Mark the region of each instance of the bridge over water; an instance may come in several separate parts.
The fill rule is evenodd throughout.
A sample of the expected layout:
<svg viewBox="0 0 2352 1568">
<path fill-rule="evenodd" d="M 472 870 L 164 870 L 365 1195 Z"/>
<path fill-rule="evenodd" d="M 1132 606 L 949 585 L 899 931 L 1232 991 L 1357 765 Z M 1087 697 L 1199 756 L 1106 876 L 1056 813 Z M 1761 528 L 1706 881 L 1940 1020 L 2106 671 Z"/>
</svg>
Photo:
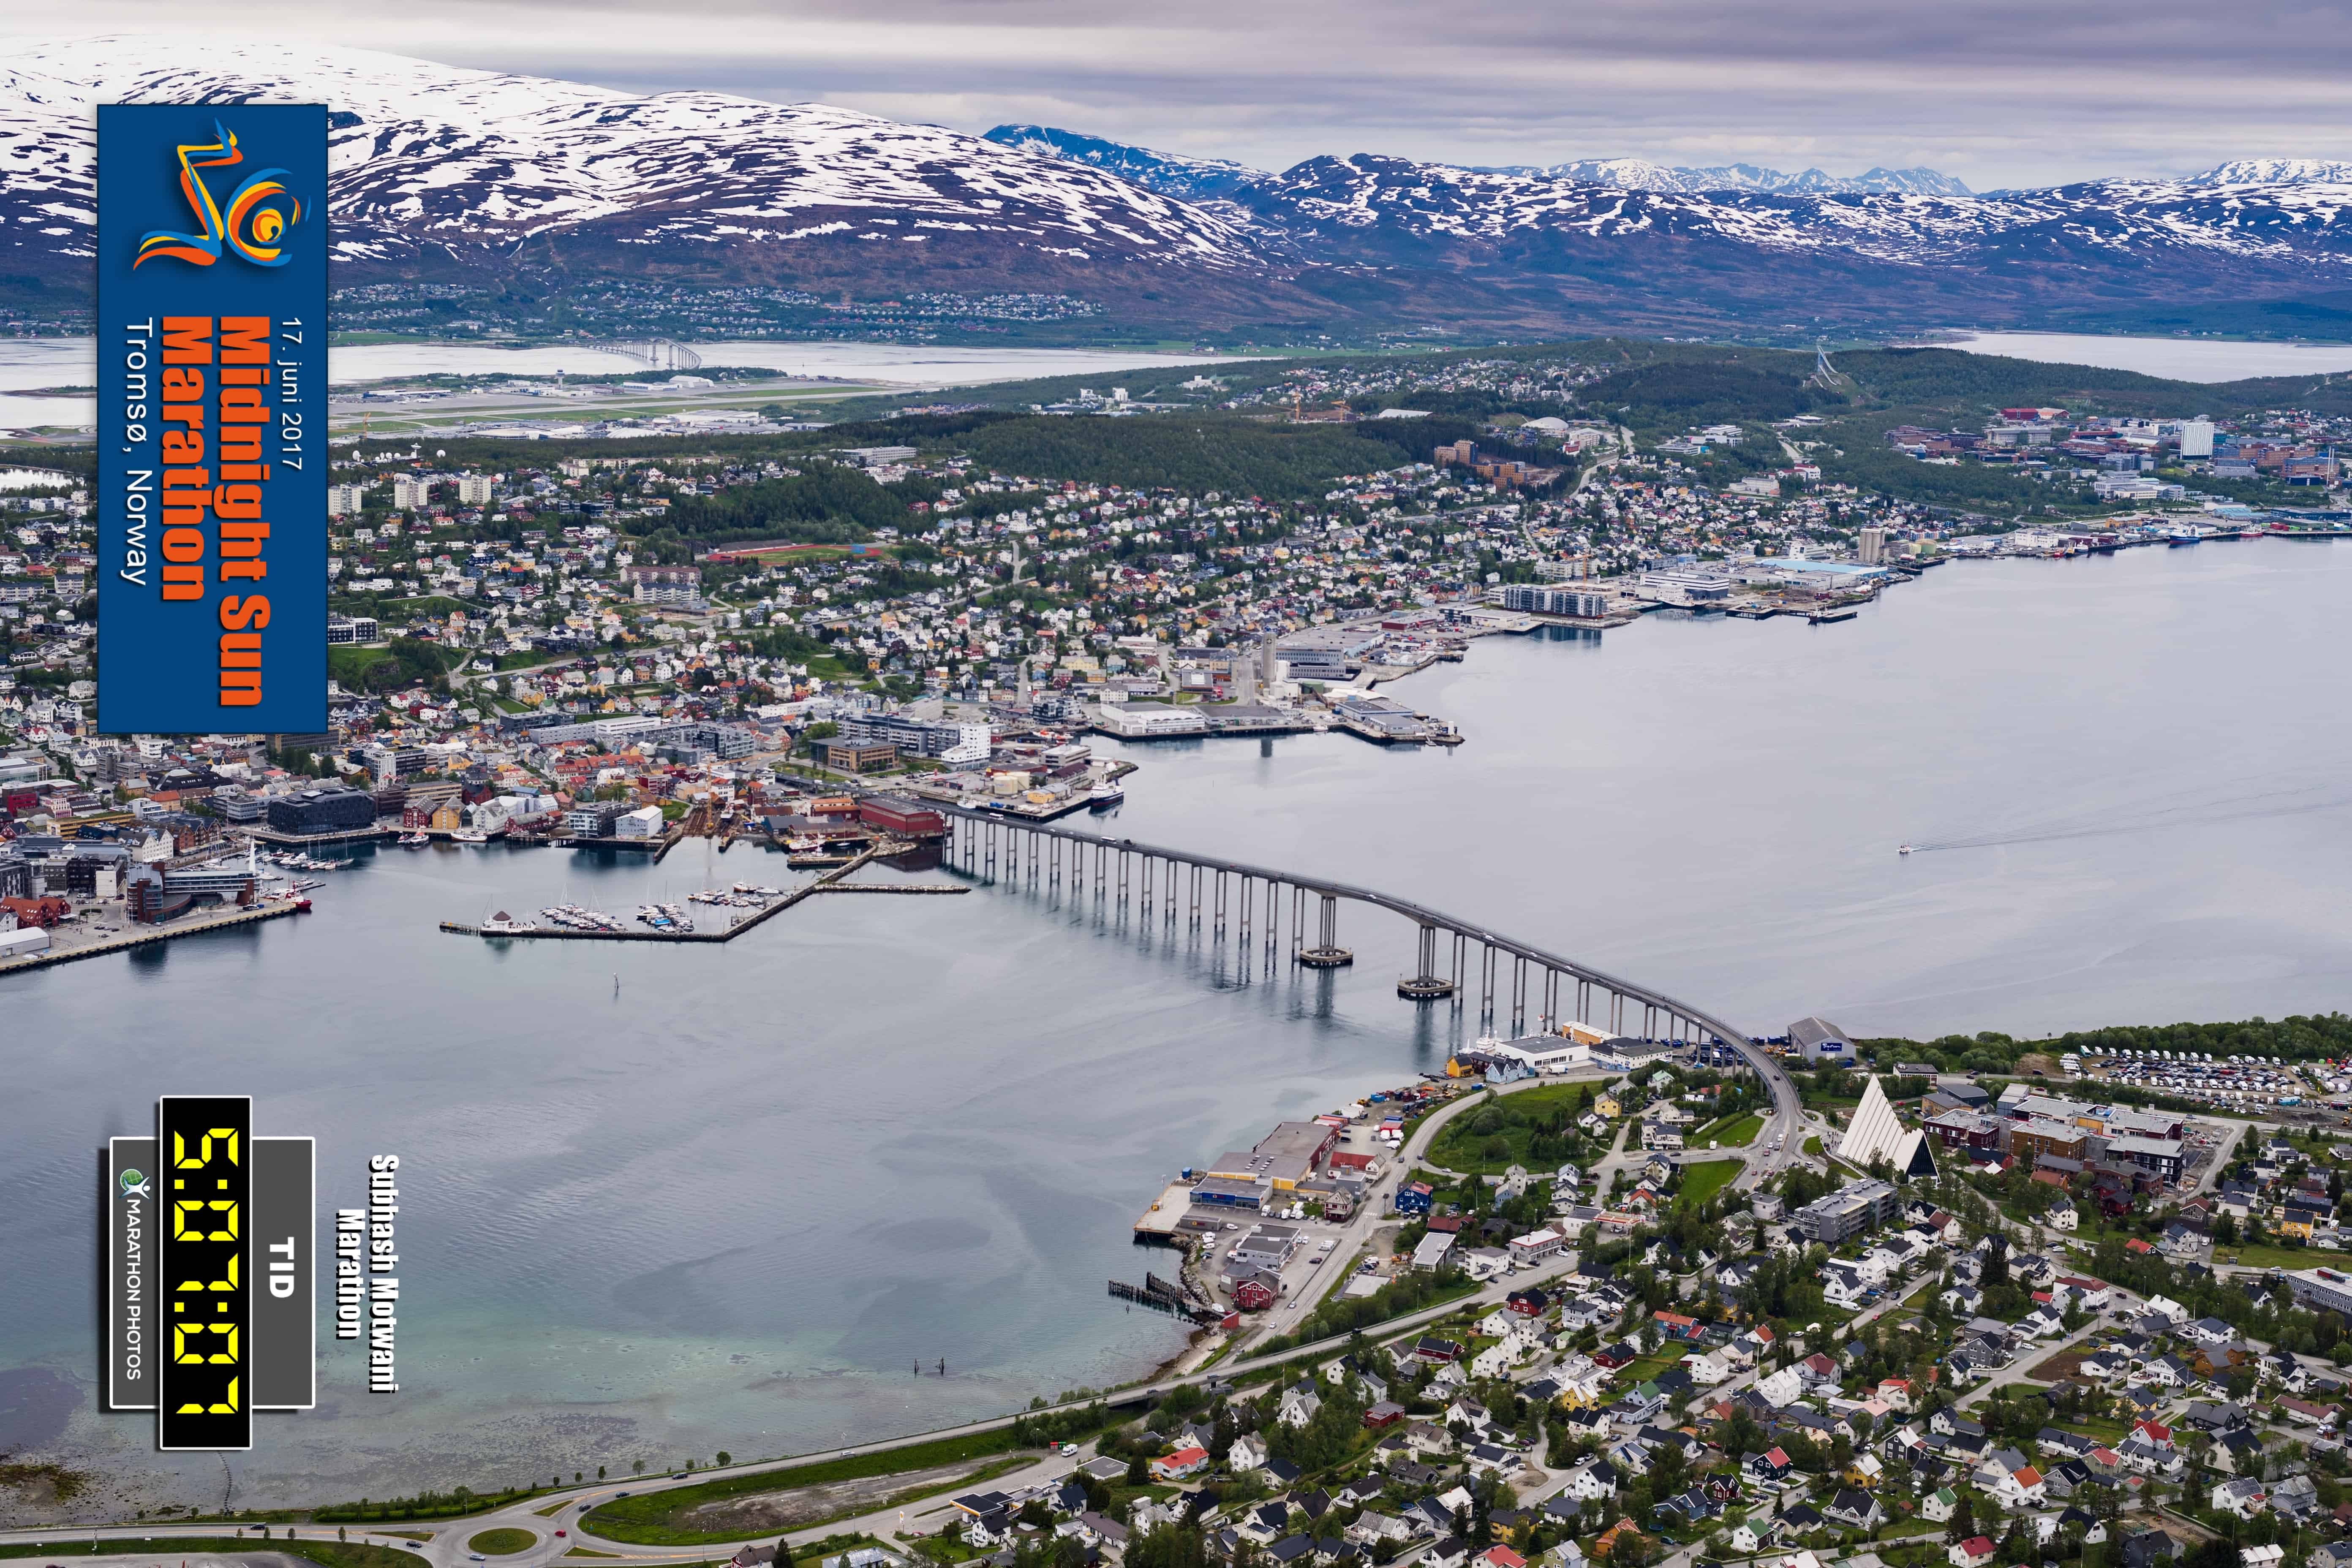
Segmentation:
<svg viewBox="0 0 2352 1568">
<path fill-rule="evenodd" d="M 697 350 L 666 338 L 646 340 L 583 341 L 579 346 L 593 350 L 630 359 L 654 369 L 676 371 L 699 370 L 703 362 Z"/>
<path fill-rule="evenodd" d="M 1742 1030 L 1669 995 L 1404 898 L 1353 884 L 965 808 L 937 806 L 950 822 L 949 862 L 978 875 L 1082 892 L 1172 924 L 1181 919 L 1277 954 L 1286 942 L 1293 963 L 1330 969 L 1352 964 L 1353 953 L 1339 943 L 1340 904 L 1360 904 L 1402 918 L 1417 926 L 1417 972 L 1398 981 L 1399 994 L 1410 1000 L 1466 1006 L 1474 988 L 1482 1023 L 1507 1021 L 1513 1035 L 1577 1021 L 1620 1035 L 1691 1043 L 1717 1040 L 1737 1049 L 1771 1089 L 1776 1110 L 1793 1109 L 1794 1094 Z"/>
</svg>

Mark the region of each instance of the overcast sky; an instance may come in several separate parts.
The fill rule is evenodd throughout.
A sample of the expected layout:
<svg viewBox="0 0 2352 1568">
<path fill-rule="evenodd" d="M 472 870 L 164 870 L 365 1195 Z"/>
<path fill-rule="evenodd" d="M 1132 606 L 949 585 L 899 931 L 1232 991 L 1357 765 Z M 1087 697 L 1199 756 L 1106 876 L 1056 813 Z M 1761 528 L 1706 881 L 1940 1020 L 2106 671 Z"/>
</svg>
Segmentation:
<svg viewBox="0 0 2352 1568">
<path fill-rule="evenodd" d="M 1874 164 L 1936 167 L 1981 190 L 2115 174 L 2188 172 L 2237 156 L 2352 157 L 2347 7 L 2253 0 L 2252 9 L 2161 0 L 2066 5 L 2000 0 L 1787 0 L 1748 5 L 1670 0 L 1588 0 L 1551 5 L 1475 0 L 1192 0 L 1140 5 L 1089 0 L 208 0 L 200 13 L 209 31 L 347 45 L 648 91 L 697 87 L 782 101 L 814 99 L 975 131 L 1009 120 L 1045 123 L 1168 150 L 1278 168 L 1315 153 L 1370 152 L 1469 163 L 1542 162 L 1622 154 L 1685 164 L 1748 162 L 1851 174 Z M 5 7 L 0 38 L 187 27 L 193 13 L 179 0 L 75 0 L 70 5 Z"/>
</svg>

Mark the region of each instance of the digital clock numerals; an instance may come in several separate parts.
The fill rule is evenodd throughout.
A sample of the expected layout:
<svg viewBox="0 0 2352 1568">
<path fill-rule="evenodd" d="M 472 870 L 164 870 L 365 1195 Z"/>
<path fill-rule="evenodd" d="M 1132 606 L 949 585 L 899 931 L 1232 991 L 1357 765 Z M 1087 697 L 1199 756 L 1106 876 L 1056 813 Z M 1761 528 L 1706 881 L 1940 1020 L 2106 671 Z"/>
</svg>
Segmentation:
<svg viewBox="0 0 2352 1568">
<path fill-rule="evenodd" d="M 248 1302 L 246 1220 L 250 1191 L 247 1100 L 167 1098 L 161 1103 L 171 1224 L 162 1249 L 170 1343 L 158 1406 L 163 1448 L 242 1448 L 249 1446 L 250 1413 L 247 1397 Z"/>
</svg>

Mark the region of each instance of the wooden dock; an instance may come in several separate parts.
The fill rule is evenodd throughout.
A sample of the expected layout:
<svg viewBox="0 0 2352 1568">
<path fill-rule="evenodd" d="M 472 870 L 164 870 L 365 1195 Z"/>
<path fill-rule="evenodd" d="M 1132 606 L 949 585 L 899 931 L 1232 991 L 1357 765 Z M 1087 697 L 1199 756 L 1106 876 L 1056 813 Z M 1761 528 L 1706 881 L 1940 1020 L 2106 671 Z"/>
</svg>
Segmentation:
<svg viewBox="0 0 2352 1568">
<path fill-rule="evenodd" d="M 135 926 L 118 935 L 92 943 L 0 960 L 0 976 L 121 952 L 182 937 L 247 925 L 302 912 L 291 901 L 274 899 L 231 914 L 205 917 L 187 917 L 152 926 Z"/>
<path fill-rule="evenodd" d="M 885 884 L 844 885 L 841 881 L 873 860 L 906 852 L 908 845 L 886 839 L 814 881 L 787 894 L 751 915 L 719 931 L 672 931 L 624 929 L 616 931 L 588 931 L 539 925 L 526 930 L 492 931 L 474 924 L 448 921 L 438 924 L 443 932 L 483 937 L 491 940 L 530 940 L 537 939 L 674 943 L 723 943 L 730 941 L 815 894 L 828 892 L 964 892 L 963 887 L 894 887 Z"/>
</svg>

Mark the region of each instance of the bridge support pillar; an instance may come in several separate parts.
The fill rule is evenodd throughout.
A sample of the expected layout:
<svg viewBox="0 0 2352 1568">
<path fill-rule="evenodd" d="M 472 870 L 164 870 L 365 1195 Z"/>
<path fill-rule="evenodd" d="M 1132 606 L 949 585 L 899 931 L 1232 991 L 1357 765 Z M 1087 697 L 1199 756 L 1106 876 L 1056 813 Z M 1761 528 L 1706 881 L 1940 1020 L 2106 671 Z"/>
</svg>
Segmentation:
<svg viewBox="0 0 2352 1568">
<path fill-rule="evenodd" d="M 1514 955 L 1512 968 L 1511 1031 L 1514 1038 L 1525 1034 L 1526 1000 L 1527 997 L 1527 959 Z"/>
<path fill-rule="evenodd" d="M 1334 968 L 1352 965 L 1353 952 L 1338 945 L 1336 930 L 1338 898 L 1335 894 L 1324 894 L 1319 895 L 1321 903 L 1317 945 L 1297 954 L 1297 962 L 1311 967 Z"/>
<path fill-rule="evenodd" d="M 1452 996 L 1455 989 L 1454 982 L 1436 973 L 1436 927 L 1424 924 L 1418 927 L 1416 973 L 1400 979 L 1397 988 L 1400 997 L 1417 1002 L 1435 1001 Z"/>
</svg>

